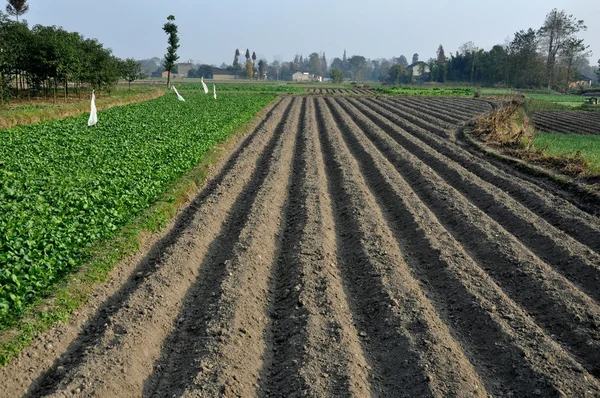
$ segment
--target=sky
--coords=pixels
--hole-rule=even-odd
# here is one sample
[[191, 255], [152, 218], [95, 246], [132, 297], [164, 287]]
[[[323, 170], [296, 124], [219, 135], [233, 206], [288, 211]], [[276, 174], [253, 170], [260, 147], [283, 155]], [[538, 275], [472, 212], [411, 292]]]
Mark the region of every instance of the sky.
[[181, 46], [178, 51], [180, 62], [190, 61], [218, 65], [232, 63], [235, 49], [239, 47], [243, 58], [246, 48], [270, 62], [274, 60], [289, 61], [297, 54], [308, 55], [313, 52], [324, 52], [329, 62], [335, 57], [341, 58], [345, 48], [348, 56], [361, 55], [371, 59], [397, 57], [404, 54], [410, 61], [414, 53], [419, 53], [421, 61], [434, 57], [438, 46], [442, 44], [447, 54], [456, 52], [461, 44], [472, 40], [479, 48], [489, 49], [496, 44], [502, 44], [518, 30], [541, 27], [547, 13], [556, 8], [585, 21], [589, 30], [580, 34], [592, 51], [591, 64], [596, 65], [600, 55], [600, 2], [596, 0], [447, 0], [406, 1], [390, 0], [294, 0], [245, 0], [207, 1], [185, 0], [174, 1], [154, 0], [29, 0], [30, 10], [23, 18], [32, 26], [36, 24], [61, 26], [66, 30], [80, 32], [85, 38], [96, 38], [120, 58], [144, 59], [165, 54], [167, 36], [161, 29], [168, 15], [174, 15], [178, 26]]

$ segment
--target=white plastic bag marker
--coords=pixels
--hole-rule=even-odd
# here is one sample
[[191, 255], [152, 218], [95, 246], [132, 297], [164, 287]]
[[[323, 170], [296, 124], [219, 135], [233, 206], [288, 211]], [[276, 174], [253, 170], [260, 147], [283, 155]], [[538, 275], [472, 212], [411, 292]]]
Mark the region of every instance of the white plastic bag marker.
[[95, 103], [95, 90], [93, 90], [92, 93], [91, 105], [91, 109], [90, 116], [88, 122], [88, 126], [92, 126], [96, 125], [98, 121], [97, 114], [97, 109]]
[[217, 97], [216, 90], [216, 87], [213, 83], [213, 90], [214, 98], [216, 101]]
[[176, 86], [172, 86], [172, 88], [175, 92], [179, 100], [185, 102], [185, 99], [180, 95], [175, 87]]
[[203, 87], [205, 94], [208, 94], [209, 91], [207, 86], [203, 79], [203, 76], [201, 79], [201, 83]]

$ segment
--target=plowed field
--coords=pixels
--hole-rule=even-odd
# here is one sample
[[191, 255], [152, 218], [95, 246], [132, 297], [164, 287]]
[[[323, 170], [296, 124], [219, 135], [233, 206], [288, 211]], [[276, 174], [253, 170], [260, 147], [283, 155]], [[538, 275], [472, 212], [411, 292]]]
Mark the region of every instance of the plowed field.
[[165, 234], [116, 276], [116, 285], [103, 291], [74, 321], [42, 336], [38, 342], [0, 372], [0, 396], [88, 396], [203, 397], [234, 396], [311, 397], [600, 396], [600, 219], [574, 205], [568, 197], [489, 161], [455, 142], [452, 133], [460, 123], [492, 110], [486, 102], [471, 99], [323, 97], [283, 97], [215, 172], [211, 181]]
[[372, 94], [376, 94], [376, 91], [369, 89], [346, 89], [324, 88], [307, 88], [307, 92], [311, 94], [353, 94], [357, 95]]
[[533, 113], [535, 126], [538, 130], [550, 132], [557, 132], [569, 134], [591, 134], [600, 135], [600, 115], [596, 112], [572, 112], [550, 111], [542, 111]]

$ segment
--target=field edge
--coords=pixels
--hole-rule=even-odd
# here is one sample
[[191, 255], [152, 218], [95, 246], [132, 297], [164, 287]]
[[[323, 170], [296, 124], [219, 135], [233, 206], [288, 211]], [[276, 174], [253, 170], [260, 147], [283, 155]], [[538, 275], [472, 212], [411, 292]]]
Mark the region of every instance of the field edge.
[[539, 165], [511, 155], [491, 147], [473, 137], [472, 133], [473, 125], [466, 125], [459, 130], [457, 134], [458, 139], [462, 141], [475, 150], [512, 167], [526, 174], [535, 178], [541, 178], [552, 183], [565, 192], [571, 197], [575, 196], [586, 204], [590, 202], [597, 206], [600, 205], [600, 188], [599, 184], [590, 184], [573, 177], [552, 169], [544, 165]]
[[193, 199], [202, 189], [214, 166], [227, 156], [232, 148], [250, 132], [283, 97], [277, 96], [250, 119], [231, 133], [225, 141], [215, 146], [205, 154], [202, 161], [191, 170], [183, 175], [171, 184], [153, 205], [144, 210], [130, 222], [125, 225], [113, 238], [98, 243], [91, 248], [92, 258], [76, 272], [65, 277], [65, 280], [56, 286], [50, 295], [35, 302], [26, 313], [5, 330], [0, 331], [0, 368], [6, 366], [15, 356], [28, 347], [36, 337], [58, 323], [68, 321], [73, 313], [86, 304], [92, 292], [110, 279], [110, 274], [117, 268], [118, 264], [137, 252], [154, 234], [163, 235], [168, 229], [168, 225]]

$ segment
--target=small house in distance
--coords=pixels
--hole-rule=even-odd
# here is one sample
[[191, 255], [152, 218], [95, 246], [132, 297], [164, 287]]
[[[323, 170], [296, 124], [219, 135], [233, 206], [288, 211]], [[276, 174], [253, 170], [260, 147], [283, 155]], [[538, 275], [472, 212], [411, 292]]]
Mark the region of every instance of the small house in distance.
[[412, 73], [412, 77], [416, 79], [422, 78], [426, 75], [430, 73], [430, 66], [424, 62], [422, 61], [418, 61], [420, 62], [413, 63], [409, 65], [408, 65], [407, 69], [411, 71]]
[[178, 63], [177, 68], [177, 75], [183, 77], [187, 77], [190, 70], [192, 70], [194, 66], [192, 63]]
[[311, 82], [322, 82], [322, 77], [317, 75], [312, 74], [308, 72], [292, 71], [284, 74], [283, 79], [294, 82], [302, 82], [306, 83]]
[[[163, 79], [168, 77], [168, 71], [163, 71], [161, 75]], [[171, 72], [171, 78], [175, 78], [179, 76], [177, 75], [179, 74]]]
[[219, 80], [231, 80], [238, 79], [239, 71], [235, 70], [216, 68], [213, 69], [213, 74], [212, 79]]

